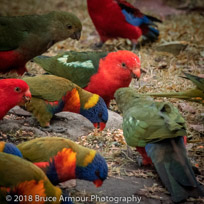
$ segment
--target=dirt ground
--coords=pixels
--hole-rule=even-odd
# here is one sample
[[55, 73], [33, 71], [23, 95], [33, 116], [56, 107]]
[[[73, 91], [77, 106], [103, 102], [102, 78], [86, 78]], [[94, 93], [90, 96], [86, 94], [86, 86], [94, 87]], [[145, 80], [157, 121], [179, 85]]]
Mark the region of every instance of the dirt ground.
[[[139, 81], [133, 80], [131, 84], [139, 93], [178, 91], [193, 87], [191, 82], [180, 77], [183, 71], [198, 75], [204, 75], [204, 18], [202, 9], [192, 9], [188, 12], [185, 7], [203, 8], [199, 1], [198, 5], [192, 5], [192, 1], [181, 1], [183, 4], [176, 5], [175, 1], [171, 2], [172, 8], [167, 4], [164, 5], [161, 0], [154, 1], [148, 0], [139, 1], [133, 0], [131, 2], [147, 13], [158, 17], [163, 20], [163, 23], [158, 25], [160, 32], [160, 37], [158, 41], [151, 45], [143, 46], [135, 51], [139, 56], [141, 60], [141, 64], [144, 71]], [[77, 181], [68, 189], [66, 184], [62, 187], [68, 190], [75, 199], [75, 203], [88, 203], [92, 204], [107, 203], [138, 203], [149, 204], [172, 203], [169, 195], [163, 187], [153, 167], [140, 167], [136, 161], [140, 157], [132, 148], [131, 155], [127, 155], [127, 146], [124, 140], [122, 130], [117, 128], [113, 129], [107, 129], [102, 132], [98, 132], [89, 128], [85, 135], [71, 138], [85, 146], [96, 149], [106, 158], [109, 169], [109, 176], [101, 188], [96, 188], [92, 183], [84, 181]], [[53, 10], [58, 10], [71, 11], [79, 17], [83, 25], [83, 31], [80, 41], [67, 40], [56, 44], [47, 51], [46, 55], [53, 55], [68, 50], [84, 51], [85, 50], [92, 50], [94, 46], [99, 40], [97, 33], [88, 15], [85, 0], [19, 0], [0, 0], [0, 15], [20, 15], [40, 13], [44, 13]], [[204, 109], [202, 105], [181, 100], [171, 99], [160, 99], [163, 100], [168, 100], [178, 107], [187, 122], [188, 134], [188, 143], [187, 148], [190, 159], [195, 166], [199, 168], [200, 174], [196, 178], [204, 185]], [[21, 115], [11, 113], [0, 123], [13, 124], [3, 131], [0, 128], [0, 140], [8, 141], [16, 143], [32, 139], [39, 136], [58, 136], [69, 137], [69, 134], [46, 133], [39, 130], [36, 124], [34, 124], [31, 116]], [[109, 41], [102, 47], [102, 50], [112, 51], [120, 49], [126, 49], [131, 50], [131, 41], [124, 39]], [[163, 51], [158, 51], [161, 44], [176, 41], [181, 45], [183, 49], [177, 53], [172, 54], [165, 47]], [[40, 67], [30, 61], [27, 65], [29, 72], [35, 74], [40, 74], [44, 72]], [[204, 203], [204, 199], [189, 199], [186, 203]], [[114, 99], [111, 104], [111, 110], [118, 112]], [[130, 198], [132, 202], [128, 201], [117, 200], [119, 197]], [[23, 124], [29, 128], [21, 129]], [[184, 8], [178, 10], [176, 7]], [[58, 122], [56, 119], [53, 124]], [[66, 125], [66, 119], [63, 123]], [[85, 202], [82, 198], [87, 199]], [[97, 196], [101, 196], [100, 200]], [[30, 128], [34, 126], [35, 129]]]

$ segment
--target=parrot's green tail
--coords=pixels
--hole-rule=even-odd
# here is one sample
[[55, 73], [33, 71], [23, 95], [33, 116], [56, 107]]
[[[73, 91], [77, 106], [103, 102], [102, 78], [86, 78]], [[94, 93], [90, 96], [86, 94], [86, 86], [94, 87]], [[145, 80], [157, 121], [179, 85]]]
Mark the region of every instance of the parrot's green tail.
[[154, 93], [144, 94], [147, 95], [155, 97], [162, 97], [173, 98], [188, 99], [190, 97], [187, 92], [172, 92], [168, 93]]
[[146, 95], [156, 97], [160, 97], [175, 98], [191, 101], [192, 101], [204, 104], [204, 92], [202, 90], [198, 89], [192, 89], [185, 91], [181, 92], [177, 92], [163, 93], [148, 93], [143, 95]]
[[190, 162], [187, 157], [185, 146], [183, 141], [183, 137], [176, 137], [178, 138], [164, 140], [157, 143], [145, 145], [147, 146], [145, 148], [148, 155], [151, 159], [164, 185], [170, 193], [171, 197], [174, 202], [180, 202], [185, 200], [189, 197], [204, 197], [204, 188], [196, 179], [192, 168]]

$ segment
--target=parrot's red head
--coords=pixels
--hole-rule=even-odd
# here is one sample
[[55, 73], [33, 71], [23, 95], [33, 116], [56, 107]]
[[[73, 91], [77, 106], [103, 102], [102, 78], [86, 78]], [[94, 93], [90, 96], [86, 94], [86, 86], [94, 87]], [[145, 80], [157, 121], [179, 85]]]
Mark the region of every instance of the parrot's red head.
[[12, 108], [17, 105], [22, 105], [31, 100], [31, 94], [29, 88], [29, 87], [26, 82], [20, 79], [3, 79], [1, 80], [0, 81], [0, 93], [1, 97], [0, 102], [0, 119], [2, 119], [7, 112]]
[[103, 98], [107, 106], [109, 105], [110, 100], [114, 98], [114, 94], [117, 89], [124, 87], [128, 87], [130, 83], [133, 76], [134, 76], [139, 79], [141, 74], [139, 57], [134, 53], [130, 51], [124, 50], [120, 50], [118, 51], [109, 53], [107, 56], [100, 60], [99, 65], [98, 73], [92, 76], [88, 85], [85, 89], [86, 90], [99, 95]]
[[[135, 77], [139, 79], [141, 74], [140, 66], [141, 68], [141, 66], [139, 57], [134, 53], [130, 51], [124, 50], [120, 50], [118, 51], [109, 53], [105, 59], [100, 63], [105, 63], [107, 68], [109, 73], [112, 77], [117, 79], [118, 78], [123, 79], [124, 81], [129, 79], [129, 81], [134, 74], [135, 76]], [[114, 75], [111, 75], [111, 71], [112, 73]]]

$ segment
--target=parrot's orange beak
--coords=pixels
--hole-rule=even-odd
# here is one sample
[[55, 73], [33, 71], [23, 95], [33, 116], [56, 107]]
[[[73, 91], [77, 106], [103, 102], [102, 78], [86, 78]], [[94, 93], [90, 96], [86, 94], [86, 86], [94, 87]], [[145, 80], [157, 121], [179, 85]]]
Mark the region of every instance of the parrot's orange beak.
[[32, 96], [30, 90], [28, 89], [23, 96], [21, 100], [18, 104], [20, 106], [22, 106], [26, 104], [24, 103], [30, 102]]
[[101, 122], [99, 123], [93, 123], [93, 124], [95, 128], [99, 128], [101, 132], [104, 128], [105, 128], [106, 124], [107, 123]]
[[25, 92], [24, 97], [25, 101], [28, 102], [30, 101], [32, 96], [30, 90], [29, 89]]
[[137, 69], [133, 69], [132, 72], [133, 74], [133, 78], [137, 78], [137, 80], [139, 80], [141, 73], [141, 69], [139, 68], [135, 68]]
[[103, 183], [104, 182], [100, 179], [98, 179], [92, 182], [94, 183], [96, 187], [100, 187]]

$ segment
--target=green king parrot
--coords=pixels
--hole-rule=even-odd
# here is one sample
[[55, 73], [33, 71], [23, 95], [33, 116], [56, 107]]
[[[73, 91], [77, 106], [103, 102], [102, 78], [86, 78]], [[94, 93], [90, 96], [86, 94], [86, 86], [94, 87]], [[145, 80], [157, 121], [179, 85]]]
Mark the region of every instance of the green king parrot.
[[147, 155], [154, 165], [164, 185], [170, 193], [171, 197], [174, 202], [180, 202], [187, 199], [189, 197], [195, 197], [204, 196], [204, 192], [201, 186], [196, 179], [191, 165], [187, 155], [183, 136], [186, 136], [186, 130], [185, 121], [177, 109], [172, 104], [165, 102], [156, 102], [151, 97], [139, 95], [134, 89], [128, 88], [122, 88], [117, 90], [115, 94], [116, 101], [119, 108], [123, 114], [123, 131], [125, 139], [128, 145], [134, 147], [145, 148]]

